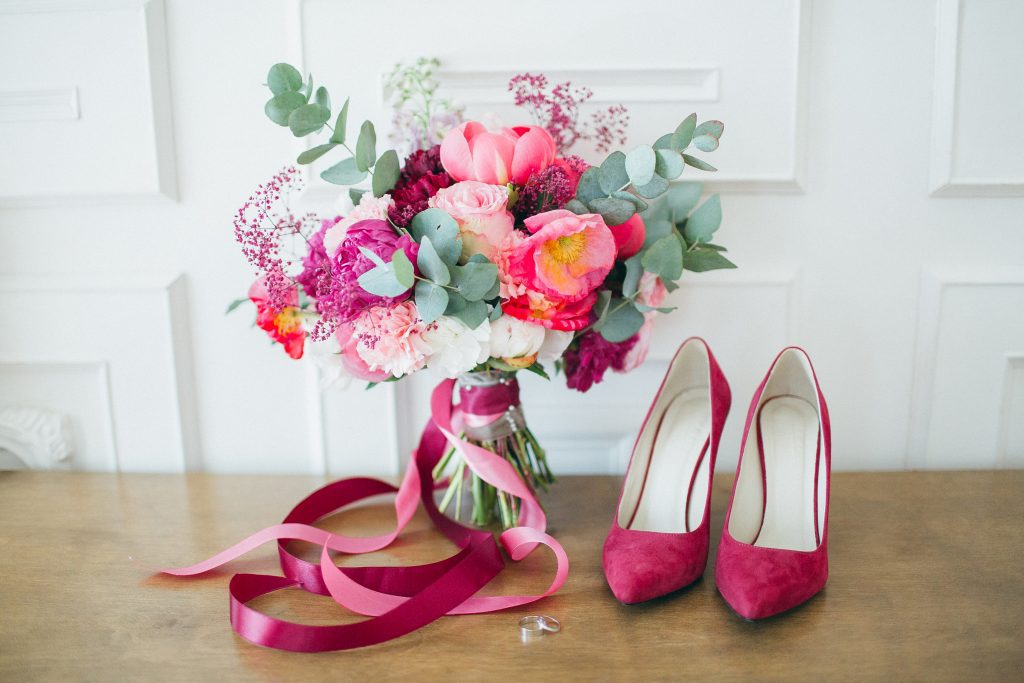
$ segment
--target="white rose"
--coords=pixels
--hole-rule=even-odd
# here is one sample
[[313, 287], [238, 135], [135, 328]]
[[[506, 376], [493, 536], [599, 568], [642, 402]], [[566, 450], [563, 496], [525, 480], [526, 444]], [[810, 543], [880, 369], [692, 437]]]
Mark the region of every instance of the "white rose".
[[490, 334], [490, 322], [486, 319], [476, 329], [471, 329], [459, 319], [451, 316], [441, 316], [421, 333], [420, 340], [424, 348], [422, 350], [427, 357], [427, 367], [446, 377], [455, 377], [472, 369], [488, 359], [490, 352], [488, 341]]
[[545, 327], [527, 322], [506, 314], [491, 324], [490, 347], [490, 355], [496, 358], [516, 358], [534, 356], [541, 348], [545, 339]]

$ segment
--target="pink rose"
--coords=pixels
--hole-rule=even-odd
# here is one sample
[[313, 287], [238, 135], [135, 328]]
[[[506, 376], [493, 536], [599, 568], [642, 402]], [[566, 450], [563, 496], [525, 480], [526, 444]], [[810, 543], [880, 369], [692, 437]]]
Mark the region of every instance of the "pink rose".
[[639, 252], [643, 246], [646, 234], [645, 223], [639, 214], [634, 214], [623, 223], [609, 227], [614, 237], [617, 250], [617, 259], [622, 260], [627, 259]]
[[490, 132], [481, 122], [469, 121], [448, 132], [442, 141], [440, 153], [441, 163], [449, 175], [457, 181], [474, 180], [494, 185], [505, 185], [510, 182], [523, 185], [532, 173], [545, 168], [553, 162], [557, 151], [554, 141], [545, 129], [535, 126], [504, 128], [496, 132]]
[[668, 293], [665, 286], [657, 275], [649, 272], [644, 272], [638, 283], [637, 302], [643, 305], [655, 308], [661, 307]]
[[[654, 311], [649, 311], [644, 314], [645, 322], [634, 337], [635, 342], [624, 358], [621, 369], [616, 370], [620, 372], [629, 372], [643, 363], [646, 359], [649, 351], [655, 316], [658, 314]], [[643, 305], [656, 308], [662, 306], [668, 293], [666, 288], [658, 276], [652, 273], [644, 272], [638, 284], [637, 302]]]
[[507, 209], [508, 188], [476, 181], [463, 181], [446, 188], [439, 189], [429, 201], [429, 206], [443, 210], [458, 222], [463, 242], [462, 256], [464, 260], [477, 253], [482, 254], [493, 260], [496, 251], [513, 230], [514, 217]]

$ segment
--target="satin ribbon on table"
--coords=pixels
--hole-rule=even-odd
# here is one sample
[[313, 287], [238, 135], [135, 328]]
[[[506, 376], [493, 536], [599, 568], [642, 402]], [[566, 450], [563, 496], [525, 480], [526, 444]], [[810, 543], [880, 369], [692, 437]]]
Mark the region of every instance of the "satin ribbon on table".
[[[315, 652], [352, 649], [383, 642], [405, 635], [445, 615], [486, 613], [532, 603], [558, 591], [568, 575], [568, 559], [562, 546], [546, 532], [546, 517], [535, 496], [506, 460], [456, 436], [467, 415], [501, 413], [497, 408], [518, 405], [518, 389], [501, 383], [491, 396], [482, 395], [490, 389], [475, 387], [478, 398], [457, 407], [451, 403], [455, 380], [444, 380], [433, 390], [430, 417], [399, 488], [373, 478], [354, 478], [337, 481], [318, 489], [296, 505], [280, 524], [267, 527], [202, 562], [186, 567], [163, 569], [163, 573], [184, 577], [206, 573], [268, 542], [277, 540], [282, 576], [239, 573], [229, 583], [231, 626], [240, 636], [256, 644], [288, 651]], [[493, 533], [464, 526], [445, 516], [434, 503], [432, 473], [448, 444], [458, 450], [471, 470], [485, 482], [521, 499], [520, 525], [502, 532], [496, 542]], [[461, 549], [458, 553], [438, 562], [416, 566], [337, 567], [328, 551], [356, 554], [381, 550], [393, 542], [415, 513], [419, 501], [438, 530]], [[265, 614], [246, 604], [256, 598], [291, 586], [331, 597], [341, 606], [370, 618], [359, 623], [324, 626], [305, 625], [286, 621]], [[551, 548], [558, 564], [552, 581], [544, 593], [537, 595], [474, 596], [506, 566], [498, 545], [515, 561], [521, 560], [540, 544]], [[331, 533], [313, 526], [316, 521], [362, 499], [395, 492], [396, 529], [376, 537], [354, 537]], [[300, 559], [289, 551], [288, 542], [296, 539], [323, 546], [319, 564]]]

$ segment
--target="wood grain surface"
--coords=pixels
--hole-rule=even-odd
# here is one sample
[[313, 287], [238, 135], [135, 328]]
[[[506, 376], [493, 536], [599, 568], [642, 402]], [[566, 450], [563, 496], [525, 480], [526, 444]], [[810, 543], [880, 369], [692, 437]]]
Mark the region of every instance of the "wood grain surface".
[[[539, 604], [490, 615], [448, 617], [402, 639], [358, 651], [295, 655], [254, 646], [231, 632], [226, 585], [234, 570], [279, 573], [273, 546], [261, 549], [214, 575], [188, 580], [153, 575], [147, 568], [196, 562], [261, 527], [278, 522], [296, 501], [323, 482], [312, 477], [0, 473], [0, 680], [78, 680], [287, 681], [298, 680], [514, 680], [845, 679], [1021, 680], [1024, 675], [1024, 472], [844, 473], [834, 475], [830, 533], [831, 577], [824, 592], [792, 612], [755, 624], [735, 616], [716, 592], [713, 579], [714, 553], [732, 477], [717, 475], [713, 502], [712, 555], [704, 578], [688, 589], [648, 604], [624, 607], [613, 598], [603, 580], [599, 555], [621, 481], [611, 477], [565, 477], [545, 500], [553, 529], [572, 559], [570, 578], [559, 594]], [[441, 559], [453, 550], [420, 513], [389, 551], [345, 560], [354, 564], [413, 563]], [[316, 624], [360, 621], [326, 598], [291, 590], [257, 600], [256, 605], [274, 615]], [[554, 562], [540, 551], [506, 570], [486, 591], [536, 592], [548, 585]], [[381, 533], [391, 527], [394, 514], [386, 498], [329, 519], [327, 528], [359, 534]], [[564, 631], [524, 644], [518, 638], [517, 619], [535, 612], [560, 618]]]

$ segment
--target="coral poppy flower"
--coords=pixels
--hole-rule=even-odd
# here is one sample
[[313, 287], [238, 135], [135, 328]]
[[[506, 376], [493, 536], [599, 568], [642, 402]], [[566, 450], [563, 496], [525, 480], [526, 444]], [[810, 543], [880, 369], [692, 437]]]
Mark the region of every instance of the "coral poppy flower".
[[282, 344], [287, 354], [294, 359], [300, 359], [303, 354], [304, 343], [307, 333], [302, 324], [301, 312], [298, 306], [298, 290], [293, 287], [288, 293], [286, 305], [278, 310], [270, 305], [269, 296], [265, 276], [256, 280], [250, 288], [248, 295], [257, 308], [256, 325], [262, 329], [275, 341]]

